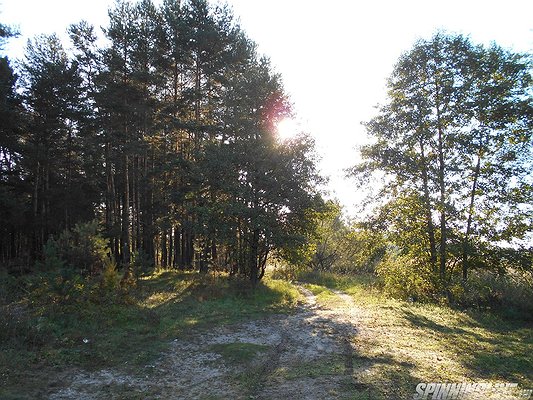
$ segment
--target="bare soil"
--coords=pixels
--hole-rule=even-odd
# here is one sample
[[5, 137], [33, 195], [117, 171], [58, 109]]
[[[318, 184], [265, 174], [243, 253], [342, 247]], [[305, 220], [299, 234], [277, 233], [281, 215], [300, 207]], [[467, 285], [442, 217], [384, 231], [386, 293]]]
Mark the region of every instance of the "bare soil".
[[[48, 400], [70, 399], [240, 399], [333, 399], [352, 398], [355, 390], [360, 389], [355, 379], [353, 339], [357, 334], [358, 318], [362, 310], [355, 305], [351, 297], [340, 292], [335, 292], [337, 299], [319, 307], [314, 295], [304, 287], [298, 286], [305, 299], [294, 314], [269, 316], [262, 319], [227, 326], [217, 327], [207, 332], [190, 332], [186, 338], [175, 339], [168, 350], [153, 364], [136, 367], [125, 365], [123, 369], [88, 371], [77, 370], [65, 372], [49, 387]], [[252, 358], [236, 362], [216, 350], [234, 344], [260, 349]]]

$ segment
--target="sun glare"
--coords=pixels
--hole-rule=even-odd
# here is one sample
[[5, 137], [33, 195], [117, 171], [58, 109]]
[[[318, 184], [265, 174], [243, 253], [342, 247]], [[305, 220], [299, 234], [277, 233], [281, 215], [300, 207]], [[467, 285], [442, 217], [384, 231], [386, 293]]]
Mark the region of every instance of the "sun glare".
[[277, 123], [277, 130], [278, 136], [280, 140], [286, 140], [292, 138], [297, 135], [300, 131], [299, 125], [294, 119], [290, 118], [285, 118]]

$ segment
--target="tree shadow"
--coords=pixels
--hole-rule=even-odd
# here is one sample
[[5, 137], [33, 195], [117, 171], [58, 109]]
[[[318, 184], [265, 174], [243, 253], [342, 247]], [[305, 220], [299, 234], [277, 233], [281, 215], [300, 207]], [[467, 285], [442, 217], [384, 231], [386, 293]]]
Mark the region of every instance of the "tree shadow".
[[522, 383], [531, 385], [533, 381], [533, 357], [531, 353], [533, 346], [533, 331], [531, 323], [523, 320], [505, 320], [496, 314], [479, 313], [471, 311], [466, 314], [461, 315], [457, 321], [444, 324], [410, 310], [402, 310], [403, 317], [419, 330], [436, 333], [444, 348], [455, 349], [454, 358], [459, 362], [469, 371], [469, 375], [480, 379], [492, 379]]
[[[278, 326], [280, 339], [278, 344], [279, 354], [264, 362], [271, 368], [265, 373], [264, 369], [257, 373], [268, 378], [261, 385], [262, 390], [249, 393], [258, 398], [338, 398], [361, 399], [396, 399], [411, 398], [419, 381], [412, 373], [415, 366], [411, 363], [399, 360], [388, 354], [368, 355], [361, 352], [354, 344], [354, 339], [359, 333], [353, 322], [332, 313], [328, 316], [327, 307], [304, 307], [298, 314], [281, 317], [273, 326]], [[276, 375], [276, 365], [289, 370], [285, 380]]]

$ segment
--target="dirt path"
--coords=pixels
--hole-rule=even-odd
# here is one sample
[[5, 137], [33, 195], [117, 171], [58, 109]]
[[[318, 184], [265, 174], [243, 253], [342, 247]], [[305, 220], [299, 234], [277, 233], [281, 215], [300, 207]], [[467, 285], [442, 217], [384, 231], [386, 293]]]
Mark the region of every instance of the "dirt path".
[[336, 399], [349, 398], [357, 384], [354, 380], [352, 337], [357, 334], [358, 308], [354, 305], [351, 297], [341, 292], [335, 292], [337, 298], [326, 306], [319, 306], [314, 295], [300, 284], [299, 288], [306, 300], [293, 315], [276, 315], [258, 320], [216, 328], [210, 332], [193, 334], [186, 340], [173, 340], [170, 351], [162, 355], [158, 361], [133, 374], [118, 370], [103, 370], [96, 372], [72, 371], [61, 379], [63, 388], [51, 393], [48, 398], [52, 400], [67, 399], [240, 399]]

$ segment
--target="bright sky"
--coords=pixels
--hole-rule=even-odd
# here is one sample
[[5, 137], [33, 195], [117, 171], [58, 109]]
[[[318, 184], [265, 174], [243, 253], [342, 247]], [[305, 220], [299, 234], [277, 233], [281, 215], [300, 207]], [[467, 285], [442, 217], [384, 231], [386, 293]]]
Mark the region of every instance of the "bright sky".
[[[326, 2], [315, 0], [228, 0], [248, 35], [258, 43], [260, 52], [269, 56], [277, 72], [282, 74], [285, 85], [295, 106], [298, 122], [316, 138], [323, 173], [330, 177], [329, 189], [332, 195], [340, 200], [349, 214], [355, 215], [362, 194], [355, 191], [351, 182], [344, 179], [343, 169], [353, 165], [357, 159], [356, 146], [364, 142], [366, 133], [359, 122], [369, 120], [375, 111], [374, 106], [385, 100], [385, 82], [401, 52], [408, 51], [418, 37], [428, 38], [438, 29], [470, 35], [474, 42], [487, 44], [492, 41], [516, 51], [533, 53], [533, 0], [449, 0], [445, 1], [425, 0], [330, 0]], [[21, 56], [27, 38], [42, 33], [63, 33], [69, 24], [84, 19], [97, 26], [106, 25], [108, 8], [114, 0], [0, 0], [0, 22], [18, 26], [24, 37], [12, 41], [6, 50], [12, 58]]]

